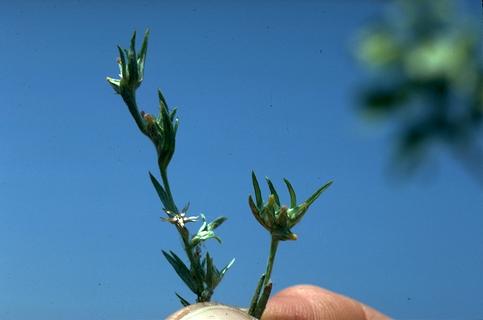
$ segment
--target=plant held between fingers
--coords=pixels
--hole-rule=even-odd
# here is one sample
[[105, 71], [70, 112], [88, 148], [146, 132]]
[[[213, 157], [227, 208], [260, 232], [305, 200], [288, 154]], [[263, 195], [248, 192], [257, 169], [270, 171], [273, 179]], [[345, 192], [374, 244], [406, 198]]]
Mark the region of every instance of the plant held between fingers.
[[[197, 303], [205, 303], [210, 301], [214, 291], [234, 262], [234, 258], [220, 270], [215, 266], [212, 256], [202, 250], [202, 244], [209, 239], [221, 240], [215, 233], [216, 228], [226, 221], [226, 217], [218, 217], [209, 223], [204, 214], [193, 216], [188, 215], [189, 201], [180, 211], [175, 202], [168, 178], [168, 166], [175, 152], [176, 136], [179, 122], [174, 108], [170, 110], [162, 92], [158, 89], [159, 113], [157, 117], [139, 110], [136, 100], [136, 92], [143, 80], [149, 33], [147, 30], [139, 52], [135, 49], [136, 32], [132, 36], [129, 49], [118, 48], [119, 54], [118, 63], [120, 71], [118, 79], [108, 77], [107, 81], [122, 98], [141, 133], [151, 140], [156, 150], [160, 179], [149, 171], [149, 177], [161, 201], [165, 215], [162, 220], [174, 225], [180, 236], [188, 264], [173, 251], [163, 251], [164, 256], [181, 279], [195, 295]], [[291, 230], [303, 217], [313, 202], [331, 185], [332, 181], [327, 182], [301, 204], [297, 204], [295, 191], [288, 180], [284, 178], [290, 197], [290, 206], [282, 205], [273, 183], [267, 178], [266, 180], [270, 191], [267, 202], [263, 203], [260, 187], [254, 172], [252, 172], [252, 181], [256, 199], [249, 195], [249, 206], [255, 218], [270, 233], [271, 239], [269, 256], [265, 273], [261, 276], [247, 312], [251, 317], [260, 318], [270, 295], [272, 284], [271, 278], [276, 252], [280, 241], [298, 239]], [[223, 306], [216, 306], [206, 304], [200, 306], [209, 308], [208, 314], [198, 307], [189, 309], [208, 317], [215, 316], [216, 312], [226, 311]], [[201, 225], [196, 233], [191, 233], [187, 224], [201, 221]], [[188, 300], [176, 293], [183, 307], [191, 304]], [[232, 308], [229, 314], [240, 314], [240, 309]], [[176, 316], [171, 319], [180, 319], [185, 316]]]

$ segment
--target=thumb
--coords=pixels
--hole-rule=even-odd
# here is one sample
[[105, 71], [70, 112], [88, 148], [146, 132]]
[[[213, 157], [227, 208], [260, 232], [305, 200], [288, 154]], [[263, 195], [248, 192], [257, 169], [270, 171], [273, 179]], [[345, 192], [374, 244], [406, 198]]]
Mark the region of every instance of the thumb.
[[269, 300], [267, 307], [262, 317], [262, 320], [388, 320], [389, 318], [375, 310], [349, 298], [315, 286], [307, 285], [300, 285], [288, 288], [280, 292]]

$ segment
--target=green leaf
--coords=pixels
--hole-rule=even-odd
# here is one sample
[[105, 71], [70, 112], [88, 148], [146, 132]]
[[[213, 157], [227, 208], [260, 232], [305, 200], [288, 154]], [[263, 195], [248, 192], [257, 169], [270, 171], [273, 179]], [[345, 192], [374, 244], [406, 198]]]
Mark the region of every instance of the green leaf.
[[[291, 218], [290, 225], [288, 226], [292, 227], [298, 223], [303, 217], [312, 203], [319, 197], [321, 193], [327, 189], [333, 182], [334, 181], [329, 181], [324, 185], [316, 191], [303, 203], [299, 206], [290, 210], [289, 215], [289, 216]], [[292, 214], [290, 214], [291, 211]]]
[[265, 222], [261, 216], [261, 213], [257, 207], [254, 203], [252, 198], [250, 194], [249, 199], [249, 205], [251, 209], [250, 211], [251, 211], [253, 215], [260, 224], [265, 228], [269, 230], [267, 224], [266, 226]]
[[273, 184], [269, 178], [267, 177], [265, 178], [269, 187], [271, 194], [274, 196], [275, 202], [278, 206], [279, 208], [280, 206], [280, 202], [278, 194]]
[[324, 185], [321, 187], [304, 202], [309, 206], [319, 197], [321, 193], [327, 189], [333, 182], [332, 180], [330, 181], [329, 181]]
[[213, 264], [213, 260], [209, 254], [210, 253], [206, 253], [206, 269], [205, 284], [206, 282], [208, 288], [212, 290], [214, 289], [215, 284], [217, 280], [217, 274], [216, 269]]
[[163, 204], [165, 209], [170, 210], [171, 210], [170, 205], [167, 194], [164, 189], [156, 178], [149, 172], [149, 175], [152, 183], [155, 188], [160, 199]]
[[119, 46], [117, 46], [119, 52], [119, 56], [121, 68], [121, 77], [124, 78], [127, 76], [126, 71], [126, 63], [124, 54], [123, 49]]
[[207, 230], [211, 231], [212, 230], [216, 229], [218, 227], [227, 220], [227, 218], [223, 216], [217, 218], [207, 225]]
[[179, 294], [175, 292], [175, 294], [178, 298], [179, 299], [181, 304], [185, 307], [189, 306], [190, 305], [192, 304], [190, 303], [185, 299], [179, 295]]
[[170, 113], [169, 112], [170, 120], [172, 123], [175, 120], [177, 109], [175, 108], [174, 107]]
[[234, 257], [221, 271], [217, 270], [215, 266], [214, 268], [216, 272], [216, 278], [212, 289], [215, 289], [221, 281], [226, 273], [234, 263], [235, 261]]
[[254, 316], [260, 296], [261, 289], [262, 289], [265, 278], [265, 274], [262, 274], [261, 278], [259, 280], [254, 294], [252, 298], [248, 312], [249, 315]]
[[202, 232], [198, 232], [191, 240], [191, 246], [193, 246], [193, 247], [199, 244], [200, 243], [210, 239], [214, 239], [221, 243], [221, 239], [217, 236], [215, 234], [213, 231], [200, 231]]
[[224, 276], [224, 275], [231, 267], [234, 263], [235, 262], [235, 258], [234, 258], [220, 271], [220, 275], [223, 276]]
[[167, 111], [168, 105], [160, 89], [158, 89], [158, 96], [160, 103], [161, 108], [163, 108], [164, 107]]
[[261, 194], [260, 188], [255, 174], [253, 170], [252, 173], [252, 181], [255, 194], [256, 204], [259, 209], [263, 206], [263, 200]]
[[187, 202], [186, 204], [181, 211], [183, 213], [187, 213], [187, 210], [188, 212], [190, 206], [190, 202]]
[[279, 211], [279, 213], [277, 219], [277, 225], [282, 226], [287, 226], [288, 224], [288, 215], [287, 210], [289, 209], [285, 206], [282, 206]]
[[106, 79], [107, 81], [116, 92], [116, 93], [120, 94], [121, 93], [120, 88], [120, 80], [118, 79], [116, 79], [108, 77]]
[[168, 253], [163, 250], [162, 252], [165, 257], [174, 269], [177, 274], [190, 289], [193, 293], [198, 294], [198, 288], [194, 279], [189, 269], [177, 255], [173, 252]]
[[197, 233], [199, 233], [206, 230], [207, 223], [205, 215], [202, 213], [200, 214], [202, 221], [203, 219], [203, 222]]
[[179, 124], [179, 120], [177, 119], [175, 119], [174, 124], [173, 131], [173, 135], [176, 135]]
[[287, 186], [288, 192], [289, 190], [290, 198], [290, 207], [293, 208], [297, 206], [296, 199], [296, 194], [291, 184], [288, 180], [284, 178], [284, 181]]
[[144, 60], [147, 53], [147, 49], [149, 34], [149, 29], [146, 29], [143, 40], [141, 48], [139, 55], [139, 57], [143, 59]]
[[260, 319], [266, 307], [266, 305], [270, 296], [272, 288], [272, 283], [271, 281], [265, 286], [264, 287], [262, 293], [261, 293], [259, 301], [258, 301], [256, 309], [254, 313], [254, 317], [258, 319]]
[[143, 76], [144, 72], [144, 67], [146, 59], [147, 49], [149, 33], [149, 29], [148, 28], [145, 32], [143, 41], [139, 55], [137, 60], [139, 71], [140, 76]]
[[128, 59], [128, 69], [130, 81], [134, 81], [137, 82], [139, 81], [137, 63], [136, 57], [135, 42], [136, 36], [136, 32], [134, 31], [132, 36], [131, 39], [130, 48], [127, 55]]
[[136, 31], [134, 31], [132, 36], [130, 40], [130, 49], [135, 55], [135, 45], [136, 35]]

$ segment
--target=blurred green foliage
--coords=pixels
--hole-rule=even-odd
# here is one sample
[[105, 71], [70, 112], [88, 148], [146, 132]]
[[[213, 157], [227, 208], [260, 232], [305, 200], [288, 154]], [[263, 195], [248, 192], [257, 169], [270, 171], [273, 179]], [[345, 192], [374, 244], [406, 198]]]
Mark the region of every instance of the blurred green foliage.
[[371, 78], [362, 90], [360, 98], [362, 110], [368, 115], [385, 119], [392, 119], [397, 128], [396, 160], [412, 169], [423, 160], [430, 146], [437, 142], [441, 142], [446, 146], [470, 169], [472, 175], [483, 181], [483, 158], [480, 148], [483, 119], [483, 64], [481, 42], [481, 24], [468, 14], [462, 14], [461, 2], [438, 0], [407, 0], [391, 2], [386, 11], [376, 21], [365, 27], [359, 35], [356, 53], [358, 58], [366, 68], [372, 71]]

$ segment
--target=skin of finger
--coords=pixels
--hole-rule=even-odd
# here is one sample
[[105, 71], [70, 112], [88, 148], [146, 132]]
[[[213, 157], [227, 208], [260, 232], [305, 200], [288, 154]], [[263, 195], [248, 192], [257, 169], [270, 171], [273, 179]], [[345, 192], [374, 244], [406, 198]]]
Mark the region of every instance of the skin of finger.
[[310, 285], [300, 285], [285, 289], [270, 299], [261, 320], [385, 320], [390, 319], [377, 311], [354, 300], [346, 297], [318, 287]]

